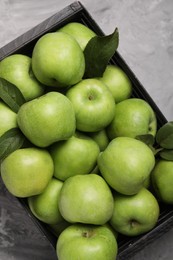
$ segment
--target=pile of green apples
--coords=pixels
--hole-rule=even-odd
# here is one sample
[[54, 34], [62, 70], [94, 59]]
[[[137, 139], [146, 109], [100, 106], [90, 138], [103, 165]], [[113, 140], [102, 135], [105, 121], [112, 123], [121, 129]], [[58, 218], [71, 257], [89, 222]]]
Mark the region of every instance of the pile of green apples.
[[117, 31], [108, 36], [98, 36], [90, 29], [81, 23], [71, 22], [54, 32], [46, 33], [37, 40], [32, 51], [32, 57], [21, 54], [13, 54], [3, 59], [0, 63], [0, 141], [1, 176], [8, 191], [16, 197], [27, 199], [28, 205], [33, 215], [41, 221], [47, 224], [51, 230], [57, 237], [56, 253], [59, 260], [87, 260], [111, 260], [116, 259], [118, 252], [118, 233], [130, 237], [143, 234], [153, 229], [157, 224], [160, 212], [159, 202], [173, 204], [173, 184], [172, 139], [173, 127], [171, 121], [157, 130], [157, 118], [150, 104], [141, 98], [133, 97], [133, 87], [131, 81], [122, 69], [114, 64], [109, 63], [112, 49], [115, 53], [117, 46]]

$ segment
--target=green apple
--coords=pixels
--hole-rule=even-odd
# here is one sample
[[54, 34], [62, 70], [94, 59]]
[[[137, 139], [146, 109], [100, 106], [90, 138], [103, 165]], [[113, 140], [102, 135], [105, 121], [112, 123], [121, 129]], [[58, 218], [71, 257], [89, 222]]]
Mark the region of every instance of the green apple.
[[21, 92], [23, 95], [26, 101], [28, 101], [40, 96], [44, 93], [44, 87], [35, 77], [31, 68], [31, 58], [25, 55], [21, 54], [13, 54], [3, 59], [0, 64], [0, 76], [16, 86]]
[[78, 83], [82, 78], [84, 74], [85, 68], [85, 62], [84, 55], [79, 45], [75, 39], [71, 36], [65, 33], [61, 32], [52, 32], [44, 35], [37, 41], [34, 47], [32, 57], [32, 68], [35, 75], [38, 80], [44, 84], [48, 86], [59, 87], [66, 87]]
[[105, 226], [111, 230], [111, 233], [112, 231], [117, 241], [118, 237], [118, 232], [111, 226], [110, 222], [108, 222], [105, 224], [101, 226]]
[[143, 187], [147, 189], [150, 189], [151, 185], [151, 173], [146, 179], [143, 184]]
[[151, 181], [156, 197], [161, 201], [167, 204], [173, 204], [173, 188], [172, 190], [173, 182], [173, 161], [168, 161], [163, 159], [159, 159], [156, 163], [156, 164], [151, 174]]
[[109, 138], [108, 137], [105, 129], [103, 129], [97, 132], [90, 132], [89, 135], [98, 145], [100, 149], [100, 151], [106, 150], [104, 149], [108, 146], [109, 142]]
[[34, 216], [43, 222], [49, 224], [56, 224], [60, 223], [63, 219], [59, 211], [59, 206], [58, 208], [60, 192], [63, 184], [63, 182], [54, 178], [52, 178], [42, 193], [28, 198], [28, 204], [30, 209]]
[[19, 110], [17, 116], [17, 120], [19, 127], [26, 137], [35, 145], [42, 147], [46, 147], [57, 141], [64, 140], [68, 139], [70, 137], [74, 134], [76, 126], [75, 115], [73, 107], [69, 99], [64, 95], [58, 92], [53, 92], [53, 91], [45, 94], [40, 97], [27, 102], [22, 105]]
[[107, 182], [110, 186], [118, 192], [127, 195], [132, 195], [138, 192], [143, 187], [144, 183], [150, 174], [155, 164], [155, 157], [151, 149], [143, 142], [133, 138], [129, 137], [117, 137], [111, 141], [105, 150], [101, 153], [98, 158], [98, 163], [99, 169], [103, 177]]
[[18, 197], [27, 197], [36, 195], [42, 193], [48, 184], [51, 179], [53, 175], [53, 167], [54, 169], [53, 161], [50, 155], [47, 150], [38, 148], [23, 148], [14, 151], [3, 160], [1, 164], [1, 173], [2, 179], [9, 192]]
[[151, 134], [151, 135], [155, 136], [157, 128], [157, 121], [156, 116], [153, 110], [149, 104], [149, 103], [142, 99], [138, 98], [129, 98], [117, 104], [115, 108], [115, 114], [114, 118], [108, 127], [107, 131], [108, 135], [109, 138], [112, 139], [119, 136], [125, 136], [134, 137], [134, 138], [139, 135]]
[[18, 127], [17, 124], [17, 114], [10, 109], [3, 101], [0, 101], [0, 135], [1, 137], [4, 133], [12, 128], [14, 128]]
[[159, 205], [157, 200], [154, 196], [148, 189], [142, 188], [137, 194], [130, 196], [119, 194], [114, 194], [114, 209], [113, 214], [110, 220], [110, 223], [115, 230], [124, 235], [129, 236], [136, 236], [147, 232], [153, 229], [156, 225], [159, 217], [160, 211]]
[[132, 85], [130, 80], [126, 74], [120, 67], [113, 65], [107, 65], [102, 77], [99, 79], [104, 82], [110, 90], [114, 98], [116, 103], [118, 103], [131, 97], [132, 91]]
[[78, 175], [70, 177], [65, 181], [61, 190], [59, 202], [59, 206], [60, 212], [64, 219], [71, 223], [79, 222], [80, 223], [101, 225], [106, 223], [110, 218], [112, 214], [113, 210], [113, 196], [111, 191], [109, 187], [105, 181], [102, 177], [96, 174], [89, 174], [87, 175]]
[[97, 158], [99, 154], [100, 151], [98, 146], [96, 142], [86, 135], [79, 132], [76, 132], [72, 137], [65, 141], [58, 142], [54, 143], [50, 149], [50, 152], [54, 162], [54, 176], [59, 179], [63, 181], [72, 176], [82, 174], [86, 174], [90, 173], [92, 169], [96, 166], [97, 162]]
[[109, 227], [103, 226], [99, 226], [79, 224], [73, 224], [65, 229], [60, 235], [57, 241], [56, 250], [58, 259], [61, 260], [82, 259], [83, 260], [112, 260], [116, 259], [118, 250], [117, 242], [113, 233]]
[[89, 28], [85, 25], [78, 22], [71, 22], [65, 25], [57, 31], [60, 31], [68, 34], [72, 36], [73, 36], [80, 46], [82, 50], [84, 50], [86, 46], [90, 39], [97, 35], [96, 34], [96, 33]]
[[76, 118], [76, 126], [78, 130], [86, 132], [94, 132], [99, 131], [106, 127], [113, 120], [115, 112], [115, 104], [114, 99], [110, 91], [104, 83], [97, 79], [91, 78], [93, 79], [85, 79], [81, 81], [77, 84], [73, 86], [67, 91], [66, 95], [71, 101], [74, 107]]

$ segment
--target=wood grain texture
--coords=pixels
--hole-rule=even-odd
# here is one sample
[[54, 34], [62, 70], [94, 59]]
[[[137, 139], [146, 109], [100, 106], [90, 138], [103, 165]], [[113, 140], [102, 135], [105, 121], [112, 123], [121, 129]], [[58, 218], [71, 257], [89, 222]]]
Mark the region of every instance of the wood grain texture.
[[[151, 1], [133, 0], [129, 1], [121, 0], [84, 0], [83, 3], [105, 33], [111, 33], [115, 27], [119, 27], [120, 37], [120, 43], [119, 50], [122, 55], [158, 105], [168, 120], [172, 120], [173, 100], [173, 90], [172, 86], [173, 78], [173, 0], [155, 0]], [[17, 200], [5, 189], [4, 185], [0, 181], [0, 260], [52, 260], [56, 259], [55, 252], [46, 239], [32, 222], [30, 218]], [[73, 2], [66, 0], [62, 1], [52, 0], [24, 0], [0, 0], [0, 48], [49, 17]], [[173, 251], [173, 229], [171, 229], [157, 240], [148, 245], [134, 256], [127, 260], [136, 260], [168, 260], [172, 259]]]

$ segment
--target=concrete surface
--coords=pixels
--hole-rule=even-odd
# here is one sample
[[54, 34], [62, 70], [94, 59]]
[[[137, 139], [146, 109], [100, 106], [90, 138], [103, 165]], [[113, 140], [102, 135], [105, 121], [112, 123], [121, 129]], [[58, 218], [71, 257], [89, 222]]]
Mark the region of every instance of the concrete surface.
[[[111, 33], [115, 27], [119, 27], [120, 37], [120, 44], [118, 50], [157, 104], [163, 113], [169, 121], [173, 119], [173, 15], [173, 0], [131, 0], [127, 1], [123, 0], [83, 0], [82, 2], [106, 34]], [[55, 253], [49, 245], [46, 240], [32, 224], [28, 217], [19, 203], [7, 192], [2, 183], [0, 183], [0, 260], [28, 260], [32, 259], [41, 260], [56, 260]], [[72, 2], [68, 0], [59, 1], [55, 0], [0, 0], [0, 48], [7, 43], [50, 16]], [[169, 260], [173, 259], [173, 231], [172, 228], [169, 232], [142, 250], [130, 259], [137, 260]]]

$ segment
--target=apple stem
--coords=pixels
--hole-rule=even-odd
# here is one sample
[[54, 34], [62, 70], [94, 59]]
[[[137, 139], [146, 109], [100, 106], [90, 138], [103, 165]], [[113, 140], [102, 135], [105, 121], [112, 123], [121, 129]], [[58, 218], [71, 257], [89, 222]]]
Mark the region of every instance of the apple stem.
[[91, 230], [89, 231], [84, 231], [82, 234], [82, 236], [88, 238], [92, 236], [93, 235], [93, 231]]
[[88, 99], [91, 100], [93, 100], [94, 99], [92, 95], [89, 95]]
[[131, 229], [132, 228], [133, 228], [139, 223], [137, 221], [132, 219], [130, 222]]

